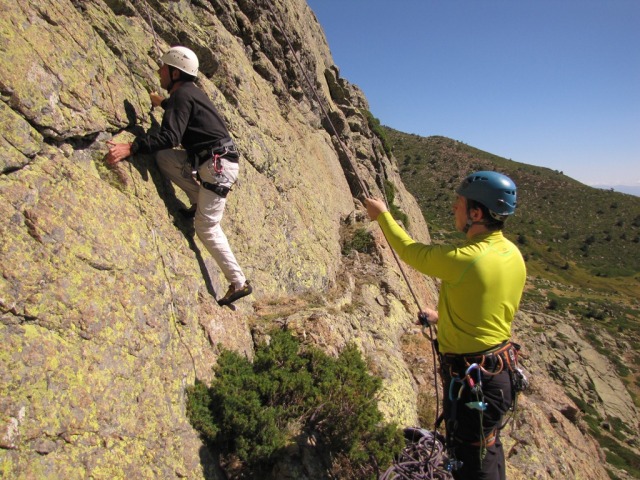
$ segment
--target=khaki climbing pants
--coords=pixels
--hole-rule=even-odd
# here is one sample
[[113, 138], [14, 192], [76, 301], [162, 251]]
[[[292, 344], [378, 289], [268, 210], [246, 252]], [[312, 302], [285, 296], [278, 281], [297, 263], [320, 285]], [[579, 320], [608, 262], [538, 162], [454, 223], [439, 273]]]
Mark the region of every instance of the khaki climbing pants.
[[[176, 185], [184, 191], [192, 204], [197, 203], [197, 210], [195, 216], [195, 230], [199, 238], [216, 262], [229, 283], [237, 289], [242, 288], [247, 280], [232, 251], [227, 238], [220, 225], [226, 204], [226, 200], [215, 193], [200, 186], [193, 178], [191, 174], [191, 166], [187, 158], [187, 153], [182, 150], [169, 149], [156, 152], [156, 159], [158, 166], [163, 174]], [[239, 171], [239, 163], [221, 158], [222, 172], [214, 171], [213, 161], [209, 160], [201, 165], [198, 172], [201, 180], [210, 183], [230, 187], [236, 182]]]

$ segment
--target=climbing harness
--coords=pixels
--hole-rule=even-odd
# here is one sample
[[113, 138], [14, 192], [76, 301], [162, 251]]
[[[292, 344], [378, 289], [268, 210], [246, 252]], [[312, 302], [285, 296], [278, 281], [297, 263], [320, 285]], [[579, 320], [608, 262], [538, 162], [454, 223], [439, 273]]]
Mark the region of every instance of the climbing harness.
[[[476, 410], [479, 415], [480, 440], [469, 444], [475, 447], [480, 447], [480, 461], [484, 458], [487, 449], [494, 445], [497, 439], [498, 432], [506, 426], [515, 413], [517, 406], [517, 394], [528, 387], [528, 380], [518, 361], [519, 344], [507, 341], [492, 350], [464, 355], [448, 354], [440, 354], [440, 361], [443, 371], [443, 378], [449, 379], [448, 399], [450, 403], [450, 413], [447, 423], [446, 447], [451, 454], [451, 461], [456, 463], [455, 450], [457, 442], [456, 431], [458, 427], [458, 414], [463, 405], [472, 410]], [[506, 371], [508, 372], [513, 396], [509, 409], [511, 413], [502, 423], [485, 434], [483, 424], [483, 413], [489, 405], [484, 399], [482, 377], [494, 377]], [[469, 399], [463, 404], [461, 400], [466, 390]]]
[[[200, 152], [189, 155], [187, 161], [191, 166], [191, 170], [190, 174], [194, 181], [206, 189], [215, 193], [222, 198], [226, 198], [228, 194], [232, 189], [232, 185], [228, 187], [223, 185], [224, 181], [230, 183], [228, 178], [224, 174], [224, 166], [222, 162], [223, 158], [228, 161], [235, 163], [238, 161], [237, 157], [238, 153], [234, 142], [230, 138], [220, 142], [220, 146], [206, 149]], [[200, 159], [205, 159], [205, 163], [211, 174], [217, 181], [214, 183], [207, 182], [202, 180], [199, 174], [200, 164]]]

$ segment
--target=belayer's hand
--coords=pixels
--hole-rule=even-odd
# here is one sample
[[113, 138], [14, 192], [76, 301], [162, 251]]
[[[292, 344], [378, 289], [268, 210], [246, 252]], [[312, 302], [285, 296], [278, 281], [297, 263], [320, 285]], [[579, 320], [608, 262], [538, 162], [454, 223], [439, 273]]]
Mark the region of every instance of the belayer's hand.
[[[435, 310], [430, 308], [426, 308], [421, 312], [419, 314], [419, 320], [417, 323], [425, 327], [428, 325], [433, 325], [437, 323], [439, 318], [438, 312]], [[426, 323], [427, 324], [423, 324], [423, 318]]]
[[112, 166], [131, 155], [131, 143], [114, 143], [108, 140], [107, 143], [110, 147], [107, 155], [105, 158], [106, 163]]
[[367, 211], [370, 220], [375, 221], [381, 213], [388, 211], [386, 204], [382, 200], [373, 198], [365, 198], [365, 204]]

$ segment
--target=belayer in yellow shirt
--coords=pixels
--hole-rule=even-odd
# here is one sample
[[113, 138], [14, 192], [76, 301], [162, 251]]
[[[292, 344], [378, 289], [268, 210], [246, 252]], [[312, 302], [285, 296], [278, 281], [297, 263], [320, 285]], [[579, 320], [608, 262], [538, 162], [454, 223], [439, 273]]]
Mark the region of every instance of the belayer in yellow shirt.
[[402, 260], [424, 274], [441, 279], [437, 318], [429, 320], [438, 322], [437, 340], [444, 388], [444, 417], [447, 433], [447, 446], [451, 461], [450, 466], [455, 479], [505, 480], [504, 455], [499, 435], [505, 413], [512, 407], [515, 394], [527, 384], [517, 363], [518, 346], [510, 342], [511, 324], [520, 302], [526, 278], [525, 264], [519, 249], [501, 234], [505, 220], [516, 211], [516, 185], [509, 177], [493, 171], [480, 171], [467, 176], [456, 191], [457, 197], [453, 206], [456, 229], [466, 234], [466, 241], [462, 246], [444, 245], [427, 245], [414, 241], [394, 220], [383, 202], [377, 199], [366, 199], [366, 205], [370, 220], [377, 220], [390, 244]]

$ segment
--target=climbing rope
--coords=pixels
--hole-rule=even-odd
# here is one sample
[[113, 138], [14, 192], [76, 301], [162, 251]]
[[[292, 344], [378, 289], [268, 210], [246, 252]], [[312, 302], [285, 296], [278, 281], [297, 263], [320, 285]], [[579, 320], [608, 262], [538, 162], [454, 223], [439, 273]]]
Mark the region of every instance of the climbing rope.
[[[435, 424], [433, 432], [423, 430], [424, 434], [417, 442], [415, 441], [404, 450], [400, 459], [394, 463], [381, 479], [450, 479], [452, 474], [444, 468], [444, 448], [441, 441], [436, 439]], [[351, 167], [354, 175], [364, 196], [369, 197], [369, 190], [359, 174], [348, 150], [326, 110], [314, 86], [308, 76], [288, 36], [282, 18], [275, 13], [270, 1], [266, 1], [266, 5], [285, 40], [300, 70], [322, 113], [326, 119]], [[436, 394], [436, 420], [439, 416], [440, 404], [435, 345], [433, 341], [434, 337], [433, 327], [422, 313], [420, 302], [396, 253], [389, 244], [390, 249], [416, 305], [419, 313], [418, 317], [422, 326], [422, 332], [425, 336], [428, 328], [431, 342], [434, 373], [434, 383]], [[385, 204], [389, 207], [384, 186], [384, 173], [381, 165], [381, 170], [378, 174], [381, 179], [380, 188], [384, 198]], [[389, 242], [385, 235], [385, 239]]]
[[[436, 401], [434, 432], [437, 430], [436, 424], [440, 414], [440, 391], [437, 372], [437, 353], [434, 340], [435, 334], [433, 327], [428, 321], [428, 318], [424, 315], [417, 295], [413, 289], [405, 270], [396, 252], [390, 245], [387, 238], [386, 239], [390, 249], [406, 284], [411, 294], [418, 309], [418, 318], [422, 327], [422, 333], [429, 339], [432, 352], [434, 385]], [[436, 445], [434, 441], [431, 444], [432, 448], [430, 453], [425, 460], [433, 469], [440, 465], [441, 459], [436, 453]], [[377, 162], [381, 165], [379, 175], [381, 179], [381, 189], [385, 203], [388, 207], [389, 204], [383, 182], [384, 176], [382, 169], [382, 162]], [[438, 478], [436, 477], [404, 477], [407, 478], [414, 478], [417, 480], [421, 478]], [[425, 334], [428, 328], [429, 335]]]
[[[400, 457], [381, 479], [447, 479], [452, 478], [445, 468], [443, 443], [437, 438], [437, 433], [420, 429], [423, 433], [418, 440], [413, 439], [410, 445], [404, 449]], [[349, 151], [332, 121], [293, 46], [288, 36], [281, 17], [274, 12], [271, 2], [265, 2], [285, 40], [293, 56], [323, 115], [326, 119], [342, 151], [350, 165], [354, 176], [362, 193], [366, 197], [370, 197], [369, 188], [358, 173], [357, 165], [353, 161]], [[164, 272], [171, 295], [171, 318], [180, 339], [191, 357], [195, 379], [196, 375], [195, 360], [188, 346], [184, 340], [177, 326], [175, 308], [175, 293], [169, 279], [165, 260], [156, 237], [155, 230], [149, 226], [153, 236], [155, 246], [162, 263]], [[419, 312], [423, 312], [419, 300], [395, 251], [390, 248]], [[160, 59], [160, 52], [158, 39], [147, 2], [143, 2], [144, 7], [153, 36], [157, 55]], [[434, 339], [433, 327], [426, 321], [422, 322], [423, 318], [419, 313], [423, 328], [423, 334], [429, 328], [429, 338]], [[437, 375], [433, 374], [437, 401], [439, 402]], [[437, 371], [435, 349], [431, 341], [434, 360], [434, 373]], [[383, 181], [380, 189], [383, 193], [385, 202], [389, 206], [384, 187]], [[436, 410], [436, 418], [440, 407], [438, 402]], [[384, 172], [380, 172], [380, 178], [384, 179]]]
[[138, 0], [138, 3], [142, 3], [145, 10], [148, 20], [153, 36], [154, 40], [154, 44], [158, 62], [161, 57], [162, 53], [159, 47], [159, 43], [157, 35], [155, 30], [153, 21], [150, 12], [148, 2], [140, 0]]
[[296, 62], [323, 115], [327, 120], [342, 150], [349, 162], [353, 171], [354, 175], [363, 194], [366, 198], [370, 196], [368, 187], [362, 180], [347, 148], [340, 136], [321, 100], [307, 73], [292, 44], [286, 32], [283, 21], [280, 16], [275, 13], [270, 1], [266, 1], [265, 4], [275, 19], [278, 27], [282, 34]]
[[[191, 361], [194, 375], [194, 379], [197, 378], [195, 359], [188, 345], [184, 339], [177, 325], [177, 317], [175, 305], [176, 303], [176, 295], [170, 280], [167, 266], [164, 255], [160, 248], [155, 229], [147, 220], [147, 226], [152, 235], [155, 247], [162, 264], [162, 269], [170, 292], [171, 300], [169, 304], [170, 308], [170, 318], [180, 341], [186, 349]], [[96, 30], [92, 28], [94, 37], [96, 43], [95, 47], [101, 62], [103, 72], [106, 72], [104, 60], [99, 48]], [[139, 195], [137, 183], [133, 180], [134, 194], [138, 204], [138, 211], [143, 212], [142, 202]], [[155, 41], [156, 50], [159, 52], [158, 45], [158, 40], [156, 35], [148, 8], [148, 4], [144, 3]], [[113, 106], [117, 116], [118, 109], [116, 108], [113, 94], [110, 87], [108, 86]], [[135, 179], [135, 175], [133, 175], [133, 166], [129, 162], [130, 178]], [[72, 33], [63, 26], [72, 39], [73, 37]], [[147, 218], [144, 214], [142, 218]]]
[[424, 429], [410, 428], [405, 430], [405, 437], [411, 442], [402, 451], [392, 466], [387, 469], [378, 480], [448, 480], [452, 478], [450, 471], [444, 466], [447, 465], [444, 446], [442, 440], [432, 432]]
[[[369, 197], [369, 189], [360, 176], [348, 150], [326, 110], [323, 105], [317, 91], [310, 80], [286, 32], [282, 19], [274, 11], [271, 2], [266, 2], [267, 7], [276, 21], [277, 25], [286, 41], [298, 66], [322, 112], [331, 128], [344, 154], [348, 159], [354, 174], [364, 195]], [[421, 305], [415, 292], [412, 287], [399, 259], [393, 249], [391, 249], [399, 266], [404, 279], [415, 302], [419, 311], [422, 311]], [[386, 205], [389, 206], [384, 187], [382, 184], [381, 189]], [[384, 178], [384, 173], [380, 172], [381, 177]]]
[[[177, 324], [176, 301], [177, 296], [174, 290], [168, 271], [167, 263], [165, 257], [160, 247], [155, 228], [149, 221], [147, 217], [143, 214], [143, 218], [147, 219], [147, 226], [153, 238], [155, 248], [162, 265], [162, 271], [170, 292], [169, 313], [170, 322], [173, 326], [177, 334], [179, 341], [184, 347], [190, 358], [193, 371], [193, 376], [194, 382], [197, 377], [197, 370], [194, 356], [189, 346], [186, 342]], [[147, 2], [139, 1], [142, 5], [147, 16], [154, 40], [154, 45], [159, 60], [161, 56], [158, 38], [154, 26], [149, 7]], [[136, 197], [138, 210], [142, 213], [144, 211], [141, 199], [138, 190], [138, 186], [136, 182], [132, 164], [129, 162], [129, 174], [133, 181], [134, 192], [132, 196]], [[98, 49], [98, 53], [102, 63], [103, 71], [105, 71], [104, 60]], [[109, 87], [111, 95], [113, 104], [113, 95]], [[143, 105], [139, 97], [139, 105]], [[94, 36], [97, 35], [94, 28]], [[117, 111], [114, 103], [114, 110]], [[126, 52], [126, 48], [122, 51]]]

